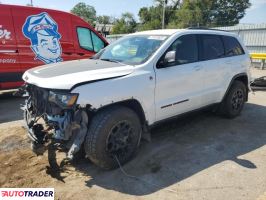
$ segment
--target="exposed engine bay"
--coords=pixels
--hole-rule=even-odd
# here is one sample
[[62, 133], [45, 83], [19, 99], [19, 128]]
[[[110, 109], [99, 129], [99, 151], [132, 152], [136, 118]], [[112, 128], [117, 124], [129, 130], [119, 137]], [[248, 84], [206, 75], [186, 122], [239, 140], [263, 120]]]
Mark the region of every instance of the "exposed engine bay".
[[32, 150], [39, 155], [49, 141], [55, 141], [65, 146], [68, 150], [67, 159], [72, 160], [75, 154], [80, 150], [86, 136], [88, 129], [88, 113], [90, 112], [88, 107], [81, 107], [75, 104], [79, 94], [73, 94], [68, 91], [58, 90], [52, 90], [41, 88], [30, 84], [28, 84], [23, 87], [22, 91], [27, 98], [23, 107], [24, 113], [24, 118], [28, 131], [28, 135], [32, 142]]

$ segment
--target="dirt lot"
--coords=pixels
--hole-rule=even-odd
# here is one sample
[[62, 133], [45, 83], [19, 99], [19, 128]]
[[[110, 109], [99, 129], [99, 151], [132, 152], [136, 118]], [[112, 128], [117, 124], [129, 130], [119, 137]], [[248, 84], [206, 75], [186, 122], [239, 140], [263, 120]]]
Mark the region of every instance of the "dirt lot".
[[[124, 166], [125, 172], [138, 178], [132, 178], [124, 175], [119, 169], [112, 171], [103, 171], [92, 164], [85, 158], [78, 161], [71, 165], [59, 165], [65, 155], [61, 152], [57, 152], [56, 157], [52, 148], [42, 156], [36, 156], [29, 149], [29, 144], [21, 121], [15, 121], [21, 119], [22, 115], [18, 105], [24, 101], [8, 94], [0, 95], [0, 187], [54, 187], [57, 199], [149, 199], [229, 199], [266, 199], [266, 117], [266, 92], [258, 92], [250, 94], [250, 98], [241, 116], [233, 120], [229, 120], [218, 117], [209, 112], [201, 112], [166, 123], [152, 130], [152, 139], [150, 143], [142, 142], [138, 155], [134, 160]], [[255, 70], [254, 74], [261, 75], [261, 71]]]

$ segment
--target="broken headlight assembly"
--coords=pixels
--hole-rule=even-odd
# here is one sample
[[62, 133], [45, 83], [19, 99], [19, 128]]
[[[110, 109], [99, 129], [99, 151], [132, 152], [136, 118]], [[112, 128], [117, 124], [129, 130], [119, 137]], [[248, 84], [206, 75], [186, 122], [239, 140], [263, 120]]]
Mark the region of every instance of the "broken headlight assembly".
[[51, 91], [49, 92], [48, 101], [53, 103], [64, 109], [70, 108], [74, 106], [78, 98], [78, 94], [72, 93], [64, 93]]
[[50, 144], [60, 144], [64, 149], [68, 150], [67, 159], [72, 160], [75, 154], [79, 151], [87, 133], [88, 117], [86, 108], [81, 107], [76, 104], [79, 94], [58, 90], [51, 90], [31, 85], [27, 85], [25, 92], [30, 93], [23, 108], [24, 112], [24, 118], [28, 131], [28, 135], [32, 142], [31, 143], [32, 150], [38, 155], [43, 154]]

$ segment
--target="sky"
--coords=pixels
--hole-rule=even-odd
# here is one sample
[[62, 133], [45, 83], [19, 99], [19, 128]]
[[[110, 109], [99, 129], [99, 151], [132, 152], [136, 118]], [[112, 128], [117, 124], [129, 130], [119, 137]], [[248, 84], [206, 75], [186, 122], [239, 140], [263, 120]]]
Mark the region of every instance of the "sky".
[[[33, 3], [35, 6], [56, 9], [66, 11], [70, 11], [74, 6], [76, 4], [81, 1], [87, 4], [94, 6], [97, 12], [97, 15], [109, 15], [115, 17], [119, 17], [124, 12], [130, 12], [134, 14], [137, 19], [139, 9], [145, 6], [149, 6], [153, 5], [154, 1], [152, 0], [33, 0]], [[250, 0], [252, 5], [248, 10], [247, 8], [245, 17], [241, 19], [240, 23], [255, 23], [259, 24], [262, 23], [266, 23], [266, 0]], [[25, 5], [31, 2], [28, 0], [0, 0], [3, 3], [10, 4]]]

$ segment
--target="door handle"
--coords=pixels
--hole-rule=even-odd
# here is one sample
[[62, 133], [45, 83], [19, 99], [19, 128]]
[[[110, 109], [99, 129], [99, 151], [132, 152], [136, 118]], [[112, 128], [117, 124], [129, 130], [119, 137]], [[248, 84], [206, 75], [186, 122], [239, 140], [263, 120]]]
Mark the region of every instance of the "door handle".
[[86, 54], [84, 53], [77, 53], [78, 55], [83, 56]]
[[18, 50], [0, 50], [0, 53], [18, 53]]
[[194, 70], [198, 71], [202, 69], [202, 66], [198, 65], [196, 66], [194, 66]]

